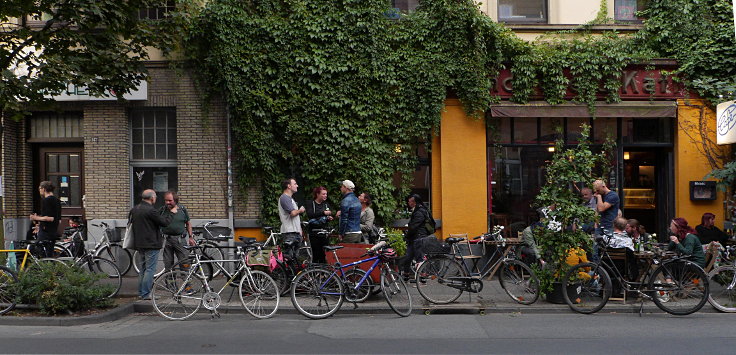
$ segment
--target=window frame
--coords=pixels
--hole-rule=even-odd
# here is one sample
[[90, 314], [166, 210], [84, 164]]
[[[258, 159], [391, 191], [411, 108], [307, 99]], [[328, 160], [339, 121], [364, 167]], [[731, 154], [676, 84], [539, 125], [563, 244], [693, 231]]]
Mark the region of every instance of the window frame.
[[[176, 107], [142, 107], [130, 110], [128, 115], [129, 125], [129, 172], [130, 196], [131, 206], [135, 205], [136, 198], [135, 193], [135, 185], [134, 181], [135, 177], [135, 168], [175, 168], [177, 177], [175, 186], [178, 186], [179, 179], [178, 162], [178, 117]], [[170, 130], [173, 129], [169, 125], [169, 117], [167, 116], [166, 124], [167, 140], [165, 144], [166, 148], [166, 159], [134, 159], [133, 150], [134, 143], [133, 138], [134, 127], [133, 122], [137, 114], [151, 113], [162, 112], [173, 115], [174, 130], [175, 136], [173, 142], [168, 140]], [[174, 158], [170, 158], [169, 149], [173, 143], [175, 154]], [[142, 145], [146, 145], [145, 139], [145, 135], [141, 135]], [[154, 140], [153, 146], [157, 144], [155, 132], [153, 136]], [[157, 128], [155, 118], [153, 127], [154, 133]], [[166, 191], [156, 191], [159, 196]], [[145, 128], [145, 122], [143, 127]]]
[[[496, 1], [497, 22], [501, 22], [509, 24], [549, 24], [549, 0], [539, 0], [542, 4], [543, 18], [539, 19], [531, 19], [527, 18], [521, 19], [506, 18], [502, 18], [501, 16], [500, 5], [501, 7], [500, 1]], [[517, 0], [509, 0], [512, 1], [519, 1]]]

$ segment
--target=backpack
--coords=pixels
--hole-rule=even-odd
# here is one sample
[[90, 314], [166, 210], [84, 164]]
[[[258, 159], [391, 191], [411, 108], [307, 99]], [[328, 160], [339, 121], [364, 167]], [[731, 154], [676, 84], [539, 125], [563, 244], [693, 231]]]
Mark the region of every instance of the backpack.
[[428, 209], [424, 209], [426, 210], [425, 221], [425, 228], [427, 231], [427, 235], [429, 235], [433, 234], [436, 230], [436, 223], [434, 219]]

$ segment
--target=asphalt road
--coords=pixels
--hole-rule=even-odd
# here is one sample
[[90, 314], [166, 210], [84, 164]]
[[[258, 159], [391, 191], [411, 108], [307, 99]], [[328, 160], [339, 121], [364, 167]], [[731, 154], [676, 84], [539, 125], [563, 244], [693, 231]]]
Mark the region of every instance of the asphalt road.
[[382, 354], [386, 353], [457, 354], [483, 353], [514, 354], [625, 354], [630, 353], [675, 354], [733, 354], [736, 342], [735, 315], [729, 314], [700, 313], [684, 317], [676, 317], [664, 314], [599, 314], [588, 316], [573, 314], [516, 314], [477, 315], [413, 315], [404, 319], [391, 314], [361, 315], [338, 314], [330, 319], [314, 321], [295, 315], [280, 315], [268, 320], [255, 320], [244, 314], [225, 314], [222, 318], [212, 320], [205, 314], [200, 314], [190, 320], [182, 322], [167, 321], [155, 315], [143, 314], [133, 315], [114, 322], [93, 325], [58, 327], [0, 326], [0, 353], [290, 353], [294, 354], [317, 353], [359, 353]]

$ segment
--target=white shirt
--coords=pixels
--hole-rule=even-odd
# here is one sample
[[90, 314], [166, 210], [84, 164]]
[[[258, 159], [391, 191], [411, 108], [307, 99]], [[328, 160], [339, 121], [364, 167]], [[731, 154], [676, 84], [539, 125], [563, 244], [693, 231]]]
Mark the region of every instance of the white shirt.
[[608, 236], [608, 248], [627, 248], [634, 251], [634, 246], [632, 238], [625, 232], [614, 232], [612, 235]]

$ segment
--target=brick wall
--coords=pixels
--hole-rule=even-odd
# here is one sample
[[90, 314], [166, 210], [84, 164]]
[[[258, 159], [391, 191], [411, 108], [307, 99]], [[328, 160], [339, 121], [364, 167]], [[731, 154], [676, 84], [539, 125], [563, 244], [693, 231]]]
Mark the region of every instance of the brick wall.
[[34, 188], [33, 177], [33, 156], [29, 145], [25, 143], [25, 129], [27, 125], [25, 120], [18, 121], [8, 118], [4, 118], [2, 134], [2, 171], [4, 190], [3, 206], [6, 218], [27, 218], [33, 211], [33, 198], [37, 197], [37, 193]]
[[128, 115], [125, 106], [112, 102], [97, 102], [85, 105], [83, 122], [84, 126], [84, 170], [85, 192], [85, 213], [87, 219], [106, 219], [125, 218], [130, 207], [131, 201], [129, 159], [129, 146], [130, 136]]

